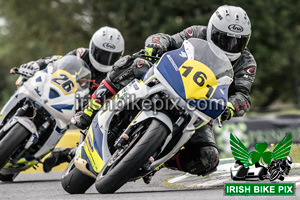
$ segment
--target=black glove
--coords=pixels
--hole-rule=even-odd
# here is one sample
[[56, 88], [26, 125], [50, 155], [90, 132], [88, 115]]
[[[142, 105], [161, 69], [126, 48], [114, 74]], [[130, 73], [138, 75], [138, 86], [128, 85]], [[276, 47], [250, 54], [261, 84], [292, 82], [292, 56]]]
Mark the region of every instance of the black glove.
[[229, 120], [233, 117], [234, 113], [234, 109], [235, 110], [232, 104], [233, 103], [228, 102], [227, 105], [227, 106], [226, 110], [222, 113], [221, 118], [220, 116], [221, 121]]
[[162, 45], [158, 43], [150, 43], [146, 45], [145, 48], [145, 55], [159, 57], [163, 56], [161, 55], [166, 52], [166, 48]]
[[80, 111], [76, 113], [74, 117], [72, 117], [71, 122], [73, 124], [80, 129], [82, 129], [82, 130], [87, 128], [91, 123], [93, 118], [93, 115], [90, 116], [83, 111]]

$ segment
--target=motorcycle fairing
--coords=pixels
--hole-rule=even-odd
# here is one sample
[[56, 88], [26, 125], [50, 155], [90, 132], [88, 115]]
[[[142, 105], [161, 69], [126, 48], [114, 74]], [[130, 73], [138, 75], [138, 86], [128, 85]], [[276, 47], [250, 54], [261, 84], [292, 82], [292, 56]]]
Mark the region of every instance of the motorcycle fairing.
[[[219, 76], [218, 71], [197, 60], [189, 59], [189, 55], [185, 52], [185, 47], [184, 45], [179, 49], [168, 52], [164, 54], [157, 66], [158, 71], [162, 74], [164, 78], [168, 83], [176, 92], [179, 96], [191, 105], [210, 117], [214, 119], [216, 118], [226, 109], [227, 101], [228, 88], [230, 84], [226, 83], [221, 84], [217, 78]], [[211, 109], [211, 107], [218, 108], [216, 109]], [[223, 77], [218, 78], [222, 79]]]
[[77, 90], [77, 85], [76, 81], [72, 75], [68, 72], [64, 70], [58, 70], [52, 74], [51, 79], [51, 84], [55, 86], [65, 95], [67, 95], [75, 93]]
[[185, 87], [179, 71], [179, 67], [181, 67], [183, 63], [188, 59], [186, 58], [177, 56], [183, 51], [184, 51], [184, 47], [181, 47], [180, 49], [172, 51], [165, 53], [159, 62], [157, 66], [157, 68], [164, 77], [173, 88], [178, 94], [181, 98], [185, 99]]
[[[103, 166], [103, 156], [102, 149], [98, 147], [102, 147], [103, 139], [103, 134], [99, 127], [97, 122], [98, 118], [96, 117], [95, 117], [90, 127], [87, 135], [85, 139], [85, 144], [83, 149], [84, 154], [81, 155], [81, 158], [85, 159], [91, 165], [94, 172], [99, 173], [101, 170]], [[76, 153], [78, 157], [80, 153], [82, 152], [76, 152]]]
[[[80, 93], [80, 97], [89, 93], [89, 90], [79, 83], [81, 77], [89, 80], [90, 74], [90, 70], [85, 68], [81, 65], [74, 66], [72, 65], [64, 70], [63, 66], [59, 69], [55, 71], [53, 65], [49, 64], [46, 69], [36, 72], [33, 77], [28, 79], [23, 85], [19, 87], [15, 93], [5, 105], [1, 111], [0, 124], [7, 118], [8, 114], [16, 107], [19, 102], [30, 100], [34, 107], [43, 107], [47, 112], [49, 116], [53, 116], [55, 119], [53, 131], [49, 137], [36, 153], [19, 159], [16, 164], [8, 163], [1, 169], [1, 173], [5, 173], [9, 174], [25, 170], [38, 163], [49, 151], [53, 149], [68, 128], [68, 125], [71, 118], [75, 113], [75, 108], [74, 104], [75, 96]], [[25, 149], [30, 148], [32, 144], [34, 144], [38, 136], [36, 132], [31, 130], [27, 127], [28, 130], [33, 133], [25, 145]], [[57, 85], [50, 83], [55, 78]], [[18, 123], [19, 123], [26, 127], [25, 123], [21, 124], [21, 117]], [[62, 90], [69, 92], [68, 95], [64, 94]], [[49, 92], [54, 90], [56, 94]], [[36, 126], [31, 123], [32, 128]], [[67, 62], [65, 66], [68, 67], [68, 63]], [[71, 56], [65, 59], [71, 58]]]

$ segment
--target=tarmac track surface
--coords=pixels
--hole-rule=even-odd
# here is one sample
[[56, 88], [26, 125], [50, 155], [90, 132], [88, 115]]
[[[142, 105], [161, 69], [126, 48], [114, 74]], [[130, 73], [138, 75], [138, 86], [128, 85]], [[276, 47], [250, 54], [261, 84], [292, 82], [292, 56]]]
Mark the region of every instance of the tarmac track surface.
[[[8, 183], [0, 182], [0, 199], [15, 199], [13, 200], [22, 199], [34, 199], [38, 200], [43, 199], [53, 199], [57, 200], [64, 199], [80, 200], [85, 199], [97, 199], [110, 200], [114, 199], [119, 200], [145, 200], [152, 199], [159, 200], [163, 199], [178, 200], [223, 199], [241, 199], [241, 197], [225, 197], [224, 194], [223, 188], [216, 188], [210, 189], [200, 188], [196, 189], [178, 188], [174, 188], [166, 187], [163, 183], [164, 180], [172, 176], [176, 176], [183, 173], [165, 169], [163, 169], [156, 173], [149, 185], [144, 184], [143, 180], [139, 180], [135, 182], [131, 182], [126, 184], [114, 194], [103, 195], [98, 193], [93, 185], [84, 195], [71, 195], [64, 191], [61, 185], [60, 180], [61, 172], [52, 172], [47, 174], [43, 173], [25, 173], [18, 176], [13, 183]], [[273, 197], [268, 198], [261, 196], [263, 197], [246, 197], [246, 199], [283, 199], [283, 197]], [[284, 197], [290, 199], [297, 199], [297, 197]], [[296, 194], [300, 192], [298, 187]]]

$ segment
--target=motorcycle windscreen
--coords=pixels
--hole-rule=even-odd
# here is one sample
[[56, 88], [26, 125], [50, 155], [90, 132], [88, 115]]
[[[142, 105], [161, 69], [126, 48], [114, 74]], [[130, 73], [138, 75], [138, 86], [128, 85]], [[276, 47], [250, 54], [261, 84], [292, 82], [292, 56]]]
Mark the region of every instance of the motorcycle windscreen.
[[233, 72], [231, 64], [229, 60], [219, 48], [215, 46], [211, 46], [208, 42], [200, 39], [189, 39], [189, 41], [194, 47], [194, 59], [188, 59], [187, 53], [185, 50], [184, 46], [176, 50], [168, 52], [162, 57], [157, 67], [160, 72], [180, 97], [188, 102], [193, 107], [199, 110], [212, 118], [216, 118], [225, 110], [228, 96], [228, 85], [218, 85], [218, 80], [224, 76], [233, 77]]
[[51, 98], [59, 96], [59, 94], [54, 94], [55, 92], [58, 93], [62, 92], [64, 96], [65, 95], [73, 94], [74, 93], [85, 89], [89, 87], [89, 86], [91, 75], [90, 69], [84, 61], [72, 55], [67, 55], [56, 61], [53, 65], [53, 73], [51, 79], [51, 84], [55, 86], [56, 88], [56, 92], [52, 91], [52, 94], [48, 94], [52, 97]]

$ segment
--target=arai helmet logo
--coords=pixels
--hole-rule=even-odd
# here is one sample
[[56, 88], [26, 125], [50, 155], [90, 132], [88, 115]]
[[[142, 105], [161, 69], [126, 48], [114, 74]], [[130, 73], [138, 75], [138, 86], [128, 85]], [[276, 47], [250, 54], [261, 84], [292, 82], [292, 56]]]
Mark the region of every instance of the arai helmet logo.
[[104, 47], [107, 49], [115, 49], [116, 48], [115, 45], [114, 45], [110, 43], [104, 43], [103, 46]]
[[239, 25], [233, 24], [232, 24], [228, 26], [228, 29], [233, 32], [240, 33], [243, 31], [243, 27]]

